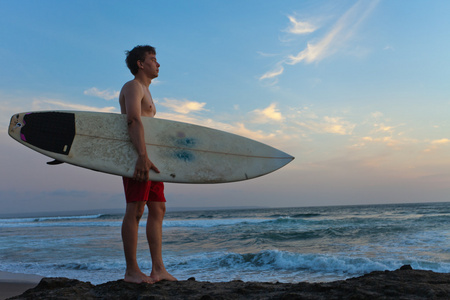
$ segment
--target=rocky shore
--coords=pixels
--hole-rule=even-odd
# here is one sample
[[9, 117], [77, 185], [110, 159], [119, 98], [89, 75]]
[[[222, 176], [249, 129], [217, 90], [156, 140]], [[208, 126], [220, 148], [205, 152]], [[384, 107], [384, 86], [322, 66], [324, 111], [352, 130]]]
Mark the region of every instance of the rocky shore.
[[274, 283], [234, 281], [217, 283], [199, 282], [192, 278], [185, 281], [171, 282], [163, 281], [152, 285], [148, 284], [132, 284], [119, 280], [98, 285], [66, 278], [43, 278], [36, 287], [28, 290], [23, 294], [9, 299], [153, 299], [272, 299], [391, 299], [450, 299], [450, 274], [421, 270], [414, 270], [409, 266], [404, 266], [398, 270], [392, 271], [376, 271], [360, 277], [339, 281], [323, 283]]

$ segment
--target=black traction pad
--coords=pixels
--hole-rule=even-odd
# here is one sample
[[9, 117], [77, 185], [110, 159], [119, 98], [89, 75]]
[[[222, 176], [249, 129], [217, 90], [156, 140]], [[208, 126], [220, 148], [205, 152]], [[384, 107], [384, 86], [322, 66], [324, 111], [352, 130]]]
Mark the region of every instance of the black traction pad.
[[75, 134], [75, 116], [73, 113], [57, 112], [38, 112], [34, 113], [30, 113], [25, 115], [23, 119], [24, 123], [21, 129], [21, 136], [24, 141], [38, 148], [52, 152], [66, 155], [69, 153]]

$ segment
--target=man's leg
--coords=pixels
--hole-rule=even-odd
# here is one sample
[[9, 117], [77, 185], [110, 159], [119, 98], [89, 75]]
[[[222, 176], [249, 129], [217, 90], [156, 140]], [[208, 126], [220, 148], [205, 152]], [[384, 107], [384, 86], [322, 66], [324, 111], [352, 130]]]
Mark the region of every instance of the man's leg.
[[168, 273], [165, 268], [162, 257], [162, 224], [166, 209], [164, 202], [152, 202], [150, 201], [147, 203], [148, 207], [147, 233], [147, 237], [150, 249], [152, 261], [152, 271], [150, 276], [153, 280], [158, 281], [163, 280], [176, 281], [177, 279]]
[[125, 256], [127, 266], [124, 280], [127, 282], [139, 283], [144, 282], [151, 283], [155, 282], [151, 278], [142, 273], [137, 263], [136, 254], [137, 250], [138, 232], [139, 222], [143, 214], [145, 207], [146, 202], [131, 202], [127, 203], [126, 210], [122, 225], [122, 237]]

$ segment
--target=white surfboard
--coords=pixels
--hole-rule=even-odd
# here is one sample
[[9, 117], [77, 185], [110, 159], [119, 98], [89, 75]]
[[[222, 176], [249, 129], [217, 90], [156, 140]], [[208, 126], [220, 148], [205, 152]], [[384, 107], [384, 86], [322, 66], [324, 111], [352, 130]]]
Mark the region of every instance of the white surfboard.
[[[218, 183], [239, 181], [254, 178], [274, 171], [282, 167], [294, 159], [292, 156], [267, 145], [244, 137], [214, 129], [186, 123], [154, 118], [142, 117], [145, 133], [146, 148], [149, 156], [161, 173], [150, 172], [149, 179], [156, 181], [184, 183]], [[55, 160], [98, 171], [132, 178], [138, 155], [129, 138], [127, 127], [126, 116], [122, 114], [75, 111], [39, 111], [35, 112], [19, 113], [12, 116], [8, 131], [10, 136], [24, 145]]]

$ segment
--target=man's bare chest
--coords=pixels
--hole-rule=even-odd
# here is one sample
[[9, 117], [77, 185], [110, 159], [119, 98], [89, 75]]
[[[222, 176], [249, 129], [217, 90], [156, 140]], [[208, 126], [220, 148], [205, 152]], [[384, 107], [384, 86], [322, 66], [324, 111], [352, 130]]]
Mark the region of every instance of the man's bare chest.
[[141, 109], [142, 115], [147, 116], [153, 117], [156, 113], [156, 108], [153, 100], [150, 94], [146, 94], [143, 99], [141, 103]]

